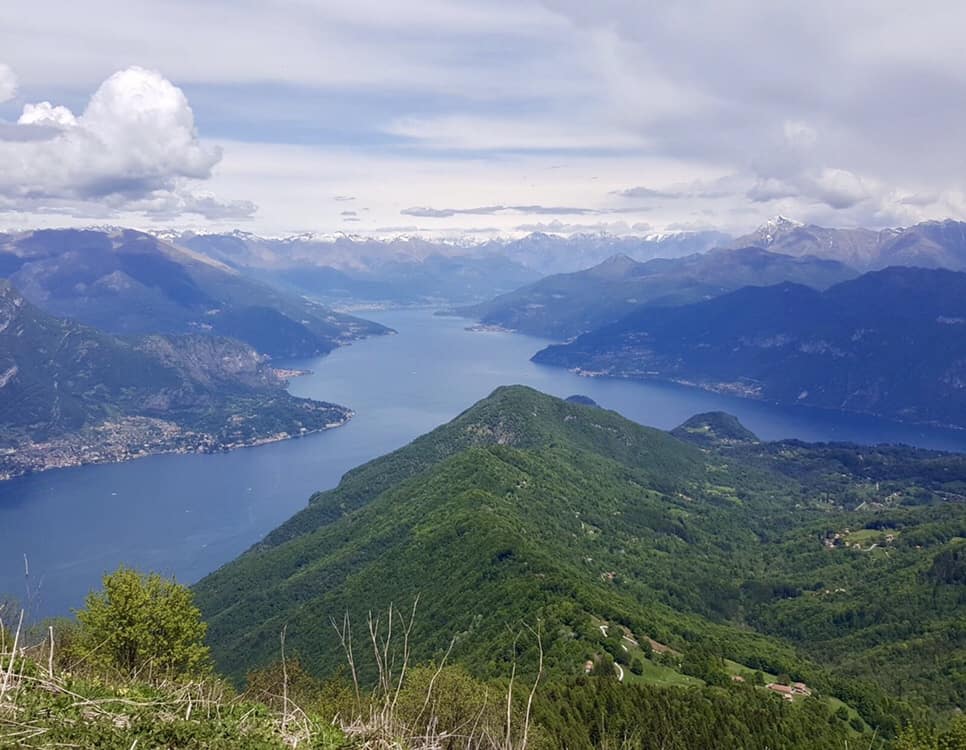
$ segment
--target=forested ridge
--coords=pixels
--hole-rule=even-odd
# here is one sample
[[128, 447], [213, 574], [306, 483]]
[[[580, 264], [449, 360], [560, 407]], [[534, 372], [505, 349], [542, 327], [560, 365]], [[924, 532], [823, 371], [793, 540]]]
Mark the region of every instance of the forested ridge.
[[251, 667], [275, 661], [280, 628], [308, 674], [331, 677], [344, 666], [333, 621], [346, 613], [359, 622], [371, 611], [420, 601], [411, 641], [415, 660], [448, 659], [482, 681], [504, 679], [514, 667], [533, 671], [535, 644], [518, 636], [523, 625], [541, 628], [546, 679], [573, 686], [593, 675], [623, 674], [624, 700], [638, 700], [632, 690], [699, 690], [726, 700], [777, 700], [764, 683], [807, 683], [812, 698], [796, 697], [786, 710], [818, 703], [849, 730], [891, 740], [909, 723], [948, 721], [966, 699], [966, 633], [963, 628], [962, 547], [966, 532], [963, 496], [966, 461], [960, 456], [893, 446], [810, 445], [794, 441], [766, 444], [721, 415], [703, 415], [672, 435], [638, 425], [599, 408], [564, 402], [522, 387], [501, 388], [454, 420], [404, 448], [349, 472], [337, 489], [314, 496], [309, 506], [241, 558], [205, 579], [195, 588], [219, 666], [240, 680]]

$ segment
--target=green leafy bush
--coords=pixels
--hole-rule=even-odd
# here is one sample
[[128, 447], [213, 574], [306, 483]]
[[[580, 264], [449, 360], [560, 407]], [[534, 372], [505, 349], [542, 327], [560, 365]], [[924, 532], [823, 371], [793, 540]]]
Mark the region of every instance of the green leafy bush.
[[103, 578], [103, 591], [89, 593], [84, 608], [76, 613], [81, 626], [76, 645], [77, 654], [83, 662], [93, 667], [112, 670], [129, 677], [139, 676], [155, 679], [201, 675], [210, 669], [210, 653], [204, 641], [207, 627], [189, 589], [157, 574], [143, 575], [124, 566]]

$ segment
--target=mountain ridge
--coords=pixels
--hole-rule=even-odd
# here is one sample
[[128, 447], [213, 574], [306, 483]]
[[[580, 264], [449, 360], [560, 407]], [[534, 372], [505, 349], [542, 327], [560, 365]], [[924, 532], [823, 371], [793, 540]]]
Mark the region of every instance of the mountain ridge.
[[76, 230], [41, 230], [0, 237], [0, 275], [9, 279], [27, 299], [53, 315], [68, 317], [114, 334], [182, 333], [219, 334], [244, 340], [269, 356], [294, 358], [322, 355], [338, 346], [368, 335], [388, 333], [381, 325], [335, 312], [319, 304], [254, 281], [216, 259], [161, 241], [147, 233], [124, 229], [108, 231]]
[[534, 361], [566, 367], [593, 374], [670, 380], [711, 390], [784, 403], [877, 414], [897, 419], [966, 427], [966, 394], [962, 369], [966, 357], [958, 327], [966, 320], [966, 274], [950, 270], [892, 267], [840, 283], [822, 292], [788, 282], [768, 287], [748, 287], [705, 302], [657, 311], [642, 309], [567, 344], [547, 347], [534, 355]]
[[104, 461], [116, 461], [159, 452], [215, 451], [295, 436], [340, 425], [352, 415], [347, 408], [328, 403], [295, 398], [285, 391], [285, 382], [264, 356], [240, 341], [197, 334], [155, 335], [121, 338], [39, 311], [5, 280], [0, 280], [0, 421], [4, 432], [0, 447], [0, 477], [7, 478], [32, 471]]
[[248, 274], [337, 304], [387, 304], [466, 303], [487, 299], [534, 281], [547, 273], [574, 271], [601, 261], [618, 251], [646, 259], [704, 251], [730, 237], [716, 232], [676, 233], [643, 237], [624, 237], [604, 233], [567, 236], [537, 232], [521, 237], [472, 241], [436, 240], [413, 234], [381, 238], [347, 234], [323, 235], [304, 234], [277, 238], [261, 237], [250, 233], [208, 234], [166, 232], [163, 236], [176, 244], [191, 247]]
[[547, 338], [565, 340], [615, 321], [636, 309], [648, 306], [673, 306], [707, 299], [750, 284], [765, 285], [790, 279], [823, 288], [857, 275], [856, 271], [836, 261], [810, 257], [798, 258], [753, 247], [730, 250], [715, 250], [674, 259], [656, 259], [641, 264], [626, 256], [616, 255], [596, 266], [576, 273], [551, 276], [482, 304], [458, 308], [453, 312], [480, 322]]
[[[942, 587], [928, 616], [913, 624], [905, 620], [933, 591], [918, 575], [954, 545], [962, 507], [938, 498], [963, 466], [963, 457], [902, 448], [725, 440], [697, 446], [596, 407], [564, 402], [519, 385], [498, 389], [453, 420], [408, 445], [347, 473], [337, 488], [315, 495], [305, 509], [251, 550], [196, 585], [197, 601], [208, 621], [216, 660], [233, 676], [274, 658], [281, 627], [307, 670], [320, 676], [338, 671], [341, 651], [330, 621], [348, 615], [355, 621], [392, 603], [406, 609], [419, 596], [413, 659], [440, 658], [453, 639], [449, 660], [484, 678], [505, 674], [511, 665], [516, 624], [541, 622], [547, 674], [581, 676], [586, 660], [616, 659], [627, 666], [632, 655], [620, 648], [650, 639], [684, 657], [683, 663], [645, 656], [644, 671], [663, 665], [706, 679], [732, 685], [726, 674], [693, 671], [688, 660], [705, 649], [746, 669], [788, 674], [822, 692], [857, 702], [869, 724], [895, 729], [908, 708], [895, 698], [898, 679], [943, 706], [956, 705], [966, 688], [954, 674], [965, 655], [955, 646], [941, 681], [921, 649], [934, 647], [955, 614], [955, 590]], [[875, 671], [876, 650], [856, 645], [873, 634], [875, 619], [852, 623], [830, 619], [841, 607], [872, 608], [877, 586], [901, 584], [910, 592], [882, 621], [922, 642], [906, 655], [890, 649], [893, 667], [886, 675]], [[879, 535], [884, 520], [901, 529], [902, 543], [882, 542], [891, 554], [873, 559], [834, 542], [829, 531], [868, 523], [866, 535]], [[857, 592], [833, 601], [820, 590], [838, 586]]]
[[862, 271], [878, 270], [897, 265], [966, 270], [966, 223], [952, 219], [924, 221], [908, 227], [873, 230], [861, 228], [830, 228], [796, 222], [781, 216], [732, 242], [732, 248], [750, 245], [796, 256], [809, 255], [834, 259], [852, 266]]

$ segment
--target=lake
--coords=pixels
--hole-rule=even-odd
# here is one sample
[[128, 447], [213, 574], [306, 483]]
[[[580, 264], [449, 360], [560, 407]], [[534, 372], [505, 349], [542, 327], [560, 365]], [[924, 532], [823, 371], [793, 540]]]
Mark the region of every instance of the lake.
[[398, 335], [365, 340], [320, 359], [286, 364], [313, 369], [313, 374], [292, 381], [291, 392], [344, 404], [357, 413], [345, 427], [307, 437], [224, 454], [155, 456], [127, 463], [56, 470], [0, 483], [0, 590], [23, 602], [31, 619], [68, 612], [82, 604], [85, 593], [99, 584], [100, 576], [122, 564], [175, 576], [189, 584], [231, 559], [302, 507], [314, 491], [333, 487], [347, 469], [392, 450], [453, 417], [500, 385], [521, 383], [558, 396], [582, 393], [640, 423], [669, 429], [699, 411], [724, 410], [735, 414], [760, 437], [904, 443], [966, 452], [966, 433], [899, 424], [868, 417], [819, 412], [799, 407], [780, 407], [669, 385], [579, 377], [563, 370], [535, 365], [528, 358], [547, 342], [510, 333], [466, 331], [466, 320], [435, 316], [427, 310], [373, 312], [369, 317], [397, 329]]

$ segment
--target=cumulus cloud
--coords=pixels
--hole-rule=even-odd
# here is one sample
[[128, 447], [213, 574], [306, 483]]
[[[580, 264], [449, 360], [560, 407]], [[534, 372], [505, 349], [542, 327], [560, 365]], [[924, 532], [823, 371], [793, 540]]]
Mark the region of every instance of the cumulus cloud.
[[[197, 182], [258, 199], [269, 231], [340, 226], [342, 201], [367, 200], [375, 224], [396, 224], [400, 207], [425, 224], [458, 224], [465, 233], [484, 221], [506, 231], [523, 221], [568, 217], [554, 206], [598, 207], [572, 216], [616, 213], [668, 227], [699, 220], [741, 233], [774, 212], [835, 224], [906, 222], [961, 213], [966, 142], [960, 135], [966, 70], [960, 31], [966, 23], [966, 5], [945, 0], [930, 4], [929, 11], [900, 0], [786, 2], [681, 0], [674, 3], [567, 0], [443, 2], [423, 0], [397, 8], [381, 0], [288, 3], [284, 14], [267, 4], [245, 3], [227, 21], [220, 5], [174, 0], [161, 4], [92, 0], [93, 5], [53, 0], [45, 4], [0, 4], [3, 54], [16, 61], [25, 93], [54, 87], [75, 103], [98, 77], [135, 59], [189, 86], [203, 128], [220, 127], [238, 139], [208, 181], [217, 153], [175, 120], [162, 134], [103, 133], [79, 106], [33, 96], [18, 122], [0, 123], [0, 196], [15, 205], [40, 208], [83, 202], [90, 213], [105, 205], [186, 206], [232, 211], [199, 201], [177, 201]], [[14, 96], [16, 79], [0, 65], [0, 101]], [[518, 206], [544, 203], [550, 216], [521, 217]], [[284, 162], [258, 155], [287, 149], [299, 156]], [[81, 23], [93, 15], [112, 18], [110, 25]], [[181, 45], [157, 45], [176, 34]], [[240, 46], [260, 54], [233, 55]], [[9, 102], [0, 111], [16, 120]], [[37, 44], [37, 28], [51, 44]]]
[[847, 170], [842, 169], [824, 168], [816, 176], [808, 181], [804, 192], [834, 209], [841, 209], [850, 208], [870, 198], [870, 193], [863, 181], [859, 176]]
[[115, 73], [100, 85], [81, 114], [75, 115], [70, 109], [46, 101], [25, 104], [16, 125], [0, 130], [0, 193], [29, 211], [40, 206], [78, 204], [76, 212], [82, 213], [93, 203], [163, 216], [193, 213], [208, 217], [249, 217], [256, 208], [248, 201], [221, 202], [209, 194], [194, 194], [191, 183], [208, 179], [221, 157], [220, 149], [203, 144], [196, 131], [193, 112], [183, 92], [159, 74], [136, 66]]
[[852, 209], [874, 198], [887, 200], [887, 191], [874, 180], [863, 177], [850, 170], [837, 166], [823, 165], [822, 136], [818, 129], [801, 120], [784, 120], [776, 137], [759, 153], [751, 166], [755, 182], [745, 191], [745, 196], [754, 203], [769, 203], [794, 199], [799, 205], [816, 204], [835, 211]]
[[847, 170], [828, 168], [816, 170], [807, 170], [786, 179], [772, 178], [759, 178], [746, 193], [748, 198], [757, 203], [765, 203], [792, 198], [798, 198], [808, 202], [819, 203], [836, 210], [850, 209], [872, 198], [873, 194], [869, 186], [862, 178]]
[[49, 102], [45, 101], [37, 104], [26, 103], [17, 122], [18, 125], [28, 125], [45, 126], [60, 129], [64, 129], [76, 126], [77, 120], [71, 111], [63, 106], [54, 106]]
[[17, 92], [18, 84], [16, 76], [11, 68], [7, 64], [0, 63], [0, 103], [3, 103], [13, 98]]
[[[809, 3], [687, 0], [664, 5], [607, 0], [589, 4], [572, 0], [541, 0], [587, 35], [616, 36], [610, 55], [589, 59], [601, 80], [598, 111], [620, 119], [624, 126], [639, 133], [659, 153], [685, 162], [722, 165], [741, 177], [745, 185], [732, 193], [725, 212], [734, 214], [745, 198], [753, 208], [780, 200], [804, 213], [819, 212], [832, 222], [880, 221], [892, 215], [887, 208], [914, 204], [898, 202], [903, 195], [924, 193], [930, 187], [942, 194], [962, 188], [961, 170], [949, 169], [966, 158], [966, 149], [957, 126], [966, 89], [966, 66], [957, 32], [966, 21], [966, 5], [950, 2], [931, 3], [929, 13], [899, 0], [862, 0], [849, 4], [827, 0]], [[663, 98], [658, 117], [647, 100], [655, 74], [675, 95]], [[945, 198], [917, 205], [919, 218], [945, 210]]]

